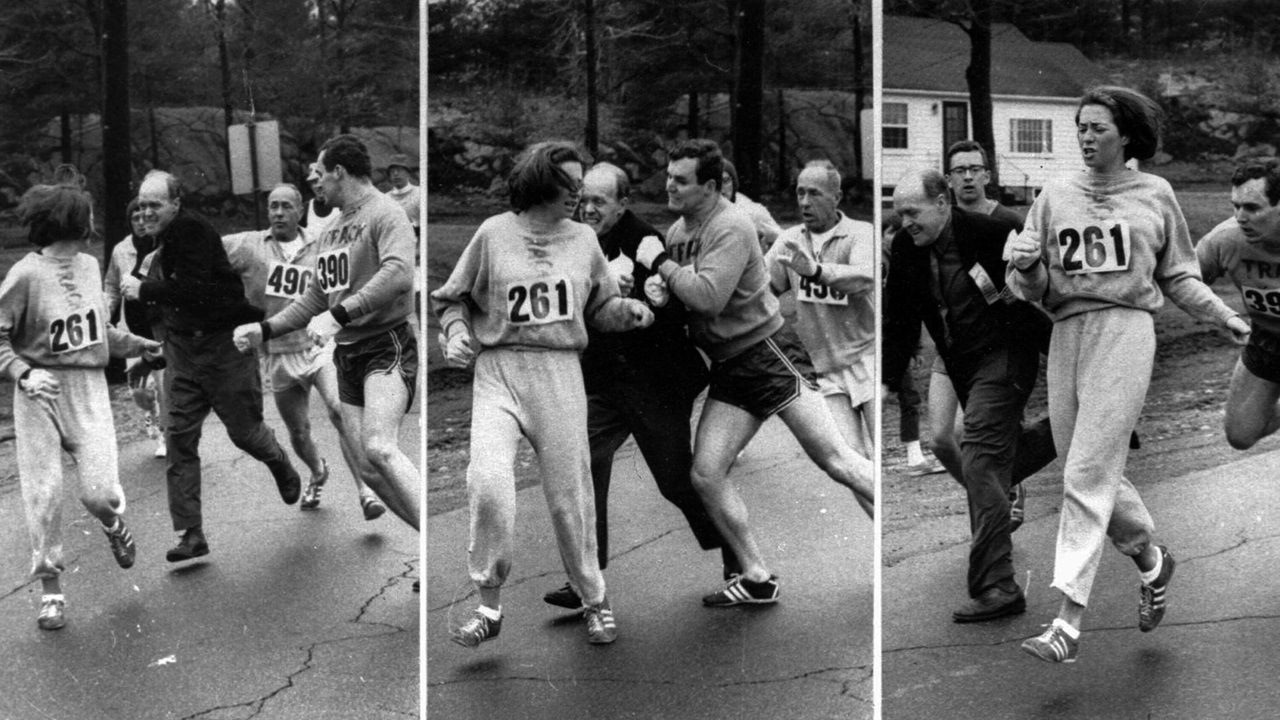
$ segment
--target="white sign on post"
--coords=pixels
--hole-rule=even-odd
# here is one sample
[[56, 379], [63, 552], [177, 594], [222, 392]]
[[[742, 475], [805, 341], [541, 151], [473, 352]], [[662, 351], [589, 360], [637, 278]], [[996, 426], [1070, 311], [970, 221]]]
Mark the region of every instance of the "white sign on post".
[[[251, 194], [255, 189], [268, 190], [282, 182], [282, 169], [278, 121], [255, 122], [252, 126], [246, 124], [232, 125], [227, 128], [231, 170], [232, 194]], [[253, 147], [256, 158], [257, 183], [255, 187], [250, 148], [251, 144], [249, 135], [251, 128], [253, 132]]]

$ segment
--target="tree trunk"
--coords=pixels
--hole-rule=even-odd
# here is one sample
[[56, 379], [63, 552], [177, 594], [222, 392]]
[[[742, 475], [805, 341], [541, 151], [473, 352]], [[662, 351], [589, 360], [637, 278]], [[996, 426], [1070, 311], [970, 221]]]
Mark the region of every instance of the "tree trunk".
[[[217, 34], [221, 79], [221, 88], [224, 111], [224, 129], [230, 127], [233, 123], [233, 113], [229, 59], [225, 28], [225, 0], [216, 0], [215, 11], [217, 22]], [[231, 164], [229, 144], [224, 137], [224, 158], [229, 178], [231, 171]]]
[[687, 125], [687, 130], [689, 138], [695, 138], [700, 136], [700, 114], [699, 97], [696, 91], [688, 92]]
[[856, 181], [853, 187], [861, 187], [862, 171], [864, 161], [862, 142], [862, 111], [865, 102], [866, 90], [863, 80], [864, 76], [862, 21], [862, 4], [859, 0], [851, 4], [853, 53], [854, 107], [852, 120], [854, 131], [853, 146], [855, 166], [847, 177]]
[[72, 163], [72, 159], [73, 155], [72, 151], [71, 130], [71, 114], [69, 109], [64, 105], [60, 114], [60, 158], [62, 163]]
[[785, 96], [779, 79], [778, 85], [775, 90], [778, 113], [778, 129], [777, 142], [778, 146], [777, 169], [777, 177], [773, 187], [775, 191], [782, 192], [788, 189], [789, 185], [790, 172], [787, 142], [787, 115], [785, 105]]
[[742, 191], [749, 195], [759, 194], [762, 131], [764, 34], [765, 0], [741, 0], [738, 8], [735, 62], [737, 90], [735, 94], [736, 110], [733, 131], [734, 155]]
[[586, 149], [594, 156], [598, 154], [598, 99], [596, 83], [597, 57], [597, 50], [595, 24], [595, 7], [594, 0], [583, 0], [585, 25], [585, 42], [587, 119], [585, 134]]
[[131, 231], [127, 210], [127, 206], [133, 194], [132, 182], [131, 143], [129, 104], [129, 72], [127, 0], [105, 0], [103, 10], [105, 15], [102, 39], [102, 50], [104, 78], [102, 112], [105, 229], [103, 266], [105, 270], [115, 244]]
[[1129, 44], [1132, 28], [1132, 0], [1122, 0], [1121, 5], [1121, 37], [1120, 41], [1114, 49], [1118, 52]]
[[998, 162], [999, 153], [994, 140], [993, 115], [993, 106], [991, 94], [991, 44], [992, 0], [972, 0], [973, 18], [971, 25], [967, 28], [971, 43], [970, 63], [965, 73], [970, 95], [974, 139], [986, 149], [991, 160], [990, 165], [991, 185], [999, 189]]

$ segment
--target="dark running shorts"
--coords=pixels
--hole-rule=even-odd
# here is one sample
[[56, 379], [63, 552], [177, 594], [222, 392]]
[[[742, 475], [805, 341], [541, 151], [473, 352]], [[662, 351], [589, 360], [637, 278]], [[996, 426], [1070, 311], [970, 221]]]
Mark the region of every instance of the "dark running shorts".
[[409, 324], [405, 322], [383, 333], [349, 344], [337, 344], [334, 353], [334, 364], [338, 373], [339, 398], [343, 403], [363, 407], [365, 403], [364, 382], [368, 375], [397, 373], [404, 382], [408, 391], [406, 412], [413, 402], [417, 383], [418, 363], [417, 343]]
[[1242, 349], [1241, 359], [1246, 369], [1257, 377], [1272, 383], [1280, 383], [1280, 337], [1254, 329], [1251, 333], [1247, 345]]
[[809, 356], [793, 332], [785, 327], [772, 336], [752, 346], [738, 355], [725, 361], [713, 362], [711, 369], [709, 398], [743, 409], [757, 417], [766, 418], [784, 410], [800, 396], [802, 384], [812, 390], [817, 391], [816, 378]]

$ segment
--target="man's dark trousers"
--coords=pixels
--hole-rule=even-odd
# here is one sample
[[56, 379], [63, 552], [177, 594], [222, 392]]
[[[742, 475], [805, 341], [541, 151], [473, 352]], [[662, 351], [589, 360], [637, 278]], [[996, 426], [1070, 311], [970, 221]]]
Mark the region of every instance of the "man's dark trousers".
[[274, 477], [286, 476], [291, 470], [289, 459], [264, 421], [262, 388], [257, 357], [240, 353], [234, 346], [231, 329], [198, 336], [185, 336], [169, 331], [165, 343], [166, 372], [165, 379], [169, 408], [167, 485], [170, 511], [174, 529], [179, 531], [202, 526], [201, 501], [201, 465], [198, 450], [204, 420], [212, 409], [223, 423], [232, 442], [240, 449], [267, 465]]
[[945, 359], [946, 367], [964, 411], [964, 431], [960, 443], [962, 469], [966, 486], [972, 535], [968, 575], [969, 595], [976, 598], [994, 585], [1010, 591], [1015, 583], [1011, 556], [1009, 488], [1050, 463], [1056, 455], [1048, 420], [1043, 420], [1024, 429], [1022, 423], [1024, 409], [1035, 383], [1039, 368], [1039, 348], [1035, 346], [1017, 347], [1012, 343]]
[[598, 555], [601, 568], [606, 568], [608, 555], [607, 501], [615, 454], [629, 436], [634, 436], [638, 447], [655, 480], [661, 494], [683, 513], [701, 548], [705, 550], [722, 547], [724, 541], [715, 527], [691, 481], [692, 460], [690, 418], [696, 394], [660, 381], [643, 378], [629, 363], [615, 367], [610, 378], [588, 395], [588, 430], [591, 458], [591, 470], [595, 496]]

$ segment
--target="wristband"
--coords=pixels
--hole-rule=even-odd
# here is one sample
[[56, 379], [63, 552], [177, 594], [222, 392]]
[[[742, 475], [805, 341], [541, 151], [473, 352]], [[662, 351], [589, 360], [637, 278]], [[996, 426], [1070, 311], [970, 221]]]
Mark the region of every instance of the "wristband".
[[343, 305], [338, 305], [330, 310], [330, 312], [339, 325], [345, 327], [351, 320], [348, 310]]
[[663, 251], [654, 258], [650, 265], [650, 269], [652, 273], [657, 273], [661, 264], [666, 261], [671, 259], [669, 254], [667, 252]]
[[1016, 265], [1014, 265], [1017, 270], [1021, 273], [1028, 274], [1034, 272], [1039, 264], [1039, 261], [1033, 263], [1025, 269]]
[[263, 321], [259, 323], [262, 334], [262, 338], [264, 342], [273, 338], [273, 332], [271, 327], [267, 321]]

